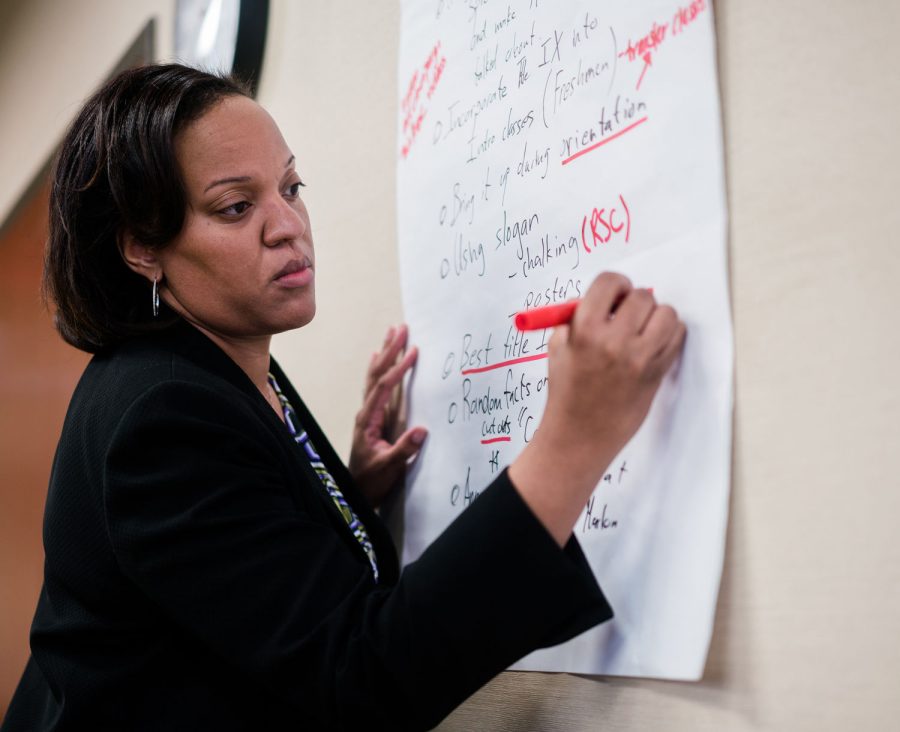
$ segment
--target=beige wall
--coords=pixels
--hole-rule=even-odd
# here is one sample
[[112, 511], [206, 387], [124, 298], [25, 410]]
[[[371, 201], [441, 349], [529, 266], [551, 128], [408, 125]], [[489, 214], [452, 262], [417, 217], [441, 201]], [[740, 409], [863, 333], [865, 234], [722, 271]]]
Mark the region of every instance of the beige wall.
[[163, 0], [141, 0], [137, 2], [116, 2], [109, 0], [0, 0], [0, 152], [0, 223], [4, 222], [30, 182], [52, 154], [82, 101], [114, 68], [149, 19], [156, 16], [161, 23], [156, 46], [165, 54], [171, 54], [172, 1]]
[[[737, 362], [733, 494], [725, 569], [710, 660], [703, 682], [688, 684], [522, 673], [505, 673], [444, 722], [444, 730], [857, 730], [897, 728], [900, 711], [900, 544], [894, 527], [900, 512], [900, 390], [895, 375], [900, 365], [897, 281], [900, 276], [898, 183], [900, 102], [895, 70], [900, 58], [892, 33], [900, 26], [900, 6], [871, 0], [854, 3], [719, 0], [716, 4], [731, 223], [730, 248]], [[395, 248], [394, 147], [398, 10], [395, 3], [340, 0], [275, 1], [261, 95], [298, 154], [318, 248], [319, 315], [310, 327], [278, 339], [275, 349], [340, 449], [346, 452], [367, 356], [387, 326], [401, 317]], [[154, 8], [167, 9], [169, 3], [61, 2], [31, 0], [0, 27], [0, 218], [59, 137], [79, 98], [103, 77]], [[163, 14], [158, 36], [167, 54], [172, 21]]]

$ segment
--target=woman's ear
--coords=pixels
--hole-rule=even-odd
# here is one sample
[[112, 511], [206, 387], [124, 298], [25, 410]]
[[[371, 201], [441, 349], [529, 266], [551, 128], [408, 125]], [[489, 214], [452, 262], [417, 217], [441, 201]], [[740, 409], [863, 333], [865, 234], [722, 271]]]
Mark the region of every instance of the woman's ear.
[[154, 249], [140, 242], [130, 232], [125, 231], [118, 233], [117, 244], [121, 255], [128, 268], [151, 281], [162, 280], [163, 276], [161, 264]]

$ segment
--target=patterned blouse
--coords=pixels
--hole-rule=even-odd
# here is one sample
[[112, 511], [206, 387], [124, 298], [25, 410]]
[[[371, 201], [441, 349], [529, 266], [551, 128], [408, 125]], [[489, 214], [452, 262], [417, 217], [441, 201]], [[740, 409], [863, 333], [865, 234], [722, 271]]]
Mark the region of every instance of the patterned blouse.
[[269, 372], [268, 380], [275, 392], [281, 405], [287, 428], [297, 444], [302, 447], [311, 465], [352, 532], [368, 556], [373, 571], [375, 583], [378, 583], [379, 573], [375, 551], [365, 527], [346, 500], [343, 494], [318, 454], [307, 433], [300, 424], [296, 414], [288, 399], [282, 392], [273, 375]]

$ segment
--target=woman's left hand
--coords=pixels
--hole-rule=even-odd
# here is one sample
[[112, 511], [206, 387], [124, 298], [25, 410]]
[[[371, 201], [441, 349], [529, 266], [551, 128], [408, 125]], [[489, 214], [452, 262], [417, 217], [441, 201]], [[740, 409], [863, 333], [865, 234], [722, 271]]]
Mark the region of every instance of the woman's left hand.
[[358, 486], [372, 506], [377, 507], [398, 484], [405, 474], [407, 461], [418, 453], [428, 431], [419, 426], [408, 430], [392, 441], [392, 436], [397, 426], [397, 393], [404, 376], [414, 364], [417, 356], [417, 349], [406, 350], [408, 331], [405, 325], [389, 329], [381, 350], [373, 354], [368, 370], [363, 406], [356, 418], [350, 458], [348, 467]]

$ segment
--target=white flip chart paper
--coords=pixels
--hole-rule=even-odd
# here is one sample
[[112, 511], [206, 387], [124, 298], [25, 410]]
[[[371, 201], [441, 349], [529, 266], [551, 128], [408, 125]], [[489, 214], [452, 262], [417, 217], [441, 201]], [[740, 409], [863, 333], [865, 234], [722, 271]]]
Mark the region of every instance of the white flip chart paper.
[[402, 561], [411, 562], [525, 446], [539, 424], [547, 389], [546, 332], [517, 333], [512, 319], [515, 312], [577, 298], [600, 271], [620, 271], [676, 308], [689, 327], [682, 359], [666, 378], [644, 425], [600, 481], [573, 530], [617, 616], [564, 645], [532, 653], [513, 668], [695, 680], [702, 675], [711, 633], [723, 557], [729, 491], [732, 396], [732, 341], [726, 261], [726, 205], [712, 10], [708, 0], [581, 1], [574, 0], [403, 0], [399, 76], [398, 229], [405, 317], [420, 354], [409, 395], [409, 424], [426, 425], [431, 434], [408, 479], [403, 509]]

